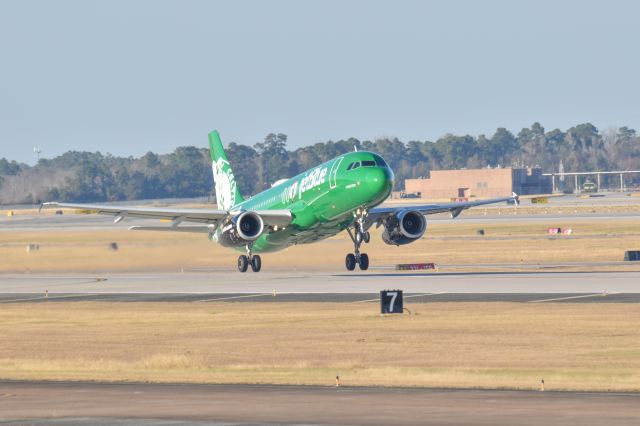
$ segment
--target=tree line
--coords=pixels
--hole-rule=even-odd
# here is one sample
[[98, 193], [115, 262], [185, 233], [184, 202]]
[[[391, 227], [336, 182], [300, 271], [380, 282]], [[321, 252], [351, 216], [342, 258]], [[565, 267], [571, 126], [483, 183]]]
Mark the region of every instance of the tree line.
[[[580, 124], [563, 131], [556, 129], [547, 131], [537, 122], [515, 134], [504, 128], [498, 128], [492, 136], [481, 135], [477, 136], [448, 134], [435, 141], [413, 141], [403, 142], [396, 138], [382, 138], [371, 141], [353, 138], [318, 143], [291, 150], [287, 148], [288, 136], [281, 133], [270, 133], [262, 141], [250, 146], [230, 142], [226, 150], [241, 192], [248, 196], [258, 193], [279, 179], [293, 176], [318, 164], [354, 149], [378, 152], [390, 164], [396, 175], [395, 190], [402, 190], [406, 178], [428, 176], [430, 170], [469, 168], [538, 166], [545, 172], [557, 172], [561, 161], [565, 171], [640, 170], [640, 138], [634, 129], [623, 127], [601, 131], [589, 123]], [[150, 152], [140, 157], [118, 157], [108, 154], [72, 151], [51, 159], [41, 159], [34, 167], [6, 159], [0, 159], [0, 204], [33, 203], [49, 200], [84, 202], [169, 198], [188, 198], [212, 195], [213, 183], [208, 149], [187, 146], [178, 148], [170, 154], [160, 155]]]

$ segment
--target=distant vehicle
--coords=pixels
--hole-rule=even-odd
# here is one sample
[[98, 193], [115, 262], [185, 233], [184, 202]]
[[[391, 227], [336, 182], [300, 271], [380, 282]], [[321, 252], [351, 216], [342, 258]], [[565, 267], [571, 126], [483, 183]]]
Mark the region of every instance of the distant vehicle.
[[[518, 199], [517, 195], [480, 201], [391, 207], [376, 207], [388, 198], [393, 186], [394, 173], [381, 156], [371, 152], [352, 152], [337, 157], [290, 179], [282, 179], [265, 191], [245, 201], [240, 192], [217, 131], [209, 133], [210, 150], [218, 209], [139, 208], [108, 205], [94, 205], [59, 203], [44, 203], [43, 207], [62, 207], [80, 209], [93, 213], [113, 215], [115, 224], [127, 218], [153, 218], [173, 221], [169, 226], [131, 226], [132, 230], [190, 232], [202, 233], [215, 243], [247, 253], [239, 256], [237, 265], [240, 272], [246, 272], [249, 265], [255, 273], [261, 269], [261, 257], [254, 253], [278, 251], [293, 245], [311, 243], [322, 240], [346, 230], [354, 245], [354, 253], [347, 254], [345, 261], [346, 269], [354, 270], [358, 264], [361, 270], [369, 269], [368, 254], [360, 252], [361, 244], [370, 241], [369, 229], [373, 226], [385, 228], [381, 238], [387, 244], [398, 246], [414, 242], [422, 237], [428, 225], [424, 215], [447, 212], [455, 219], [466, 208]], [[184, 222], [193, 222], [199, 226], [180, 226]]]
[[420, 198], [418, 194], [414, 193], [401, 193], [400, 196], [401, 199], [413, 199]]
[[583, 183], [582, 188], [582, 192], [589, 193], [594, 193], [598, 192], [598, 188], [596, 184], [592, 180], [588, 179]]

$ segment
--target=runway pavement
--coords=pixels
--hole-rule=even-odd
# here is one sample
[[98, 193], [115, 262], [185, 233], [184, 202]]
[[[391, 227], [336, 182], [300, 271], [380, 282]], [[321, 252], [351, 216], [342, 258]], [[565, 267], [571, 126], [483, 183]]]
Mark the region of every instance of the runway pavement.
[[202, 425], [309, 424], [336, 425], [450, 425], [458, 424], [481, 425], [623, 425], [636, 424], [640, 416], [640, 394], [478, 390], [415, 389], [407, 388], [373, 388], [249, 385], [141, 384], [109, 384], [66, 382], [0, 382], [0, 425]]
[[580, 302], [640, 302], [640, 272], [582, 272], [434, 273], [369, 272], [337, 273], [306, 272], [272, 273], [267, 272], [242, 274], [232, 271], [152, 274], [59, 275], [19, 274], [0, 275], [0, 303], [62, 301], [265, 301], [319, 301], [352, 302], [373, 299], [382, 289], [402, 289], [407, 297], [414, 298], [414, 302], [457, 301]]

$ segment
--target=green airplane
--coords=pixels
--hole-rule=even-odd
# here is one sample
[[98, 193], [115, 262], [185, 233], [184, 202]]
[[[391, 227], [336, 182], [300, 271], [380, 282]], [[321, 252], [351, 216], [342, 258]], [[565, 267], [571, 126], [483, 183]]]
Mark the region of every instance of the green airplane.
[[[339, 156], [291, 178], [278, 180], [268, 189], [245, 200], [238, 187], [218, 133], [214, 130], [209, 133], [210, 150], [218, 209], [190, 209], [144, 208], [104, 205], [59, 203], [44, 203], [42, 207], [64, 207], [88, 210], [100, 214], [115, 215], [114, 224], [128, 218], [148, 218], [170, 220], [170, 226], [131, 226], [130, 230], [189, 232], [205, 233], [211, 241], [246, 253], [239, 256], [237, 264], [239, 272], [246, 272], [249, 267], [255, 272], [261, 271], [262, 262], [259, 253], [278, 251], [293, 245], [314, 243], [346, 230], [354, 244], [354, 252], [346, 255], [345, 264], [347, 270], [352, 271], [358, 266], [362, 270], [369, 269], [369, 256], [360, 251], [362, 244], [370, 241], [369, 228], [383, 226], [382, 240], [387, 244], [399, 246], [421, 239], [427, 228], [426, 214], [450, 212], [453, 219], [465, 209], [476, 206], [507, 201], [519, 202], [517, 195], [480, 201], [393, 207], [376, 207], [387, 199], [393, 189], [394, 173], [382, 157], [372, 152], [356, 151]], [[181, 226], [185, 221], [199, 225]]]

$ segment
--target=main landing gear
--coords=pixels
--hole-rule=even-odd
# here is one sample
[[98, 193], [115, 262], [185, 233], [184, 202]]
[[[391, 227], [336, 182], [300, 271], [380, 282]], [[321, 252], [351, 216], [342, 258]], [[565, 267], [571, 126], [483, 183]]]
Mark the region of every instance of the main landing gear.
[[243, 255], [239, 256], [238, 261], [238, 270], [243, 273], [246, 272], [249, 266], [250, 265], [253, 272], [259, 272], [261, 269], [261, 259], [259, 255], [252, 255], [252, 248], [249, 243], [247, 246], [247, 255]]
[[369, 243], [370, 239], [370, 234], [368, 231], [364, 231], [364, 219], [367, 213], [366, 210], [358, 209], [356, 212], [356, 220], [352, 229], [351, 227], [347, 228], [347, 231], [354, 244], [354, 253], [347, 254], [345, 261], [346, 270], [352, 271], [355, 270], [357, 264], [361, 270], [367, 270], [369, 266], [369, 259], [367, 253], [360, 253], [360, 247], [362, 243]]

